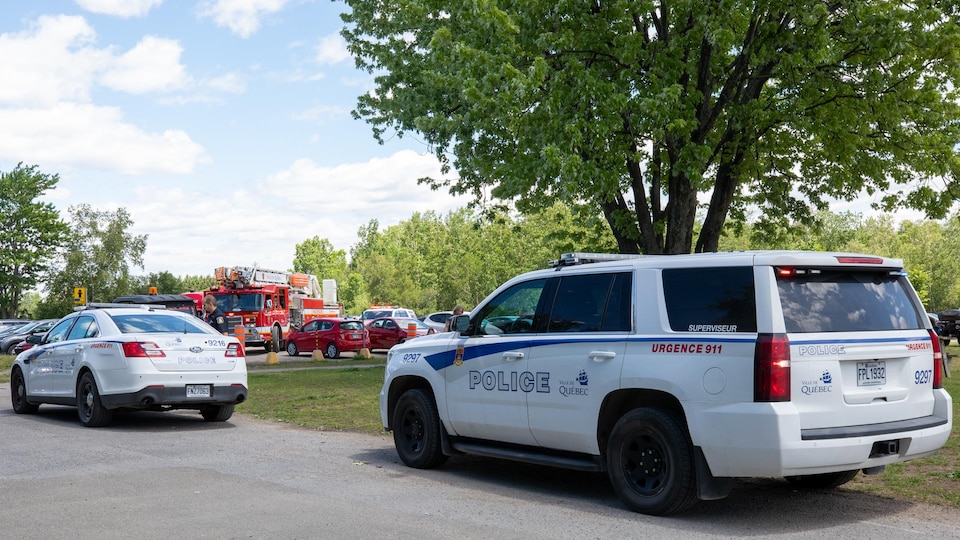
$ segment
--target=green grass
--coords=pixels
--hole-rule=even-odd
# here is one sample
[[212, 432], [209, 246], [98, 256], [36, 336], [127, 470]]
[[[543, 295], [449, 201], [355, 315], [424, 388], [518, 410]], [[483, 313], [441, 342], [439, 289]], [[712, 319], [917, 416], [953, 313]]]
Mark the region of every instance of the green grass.
[[[382, 359], [367, 360], [345, 360], [341, 362], [291, 361], [272, 366], [251, 365], [249, 376], [250, 399], [237, 407], [237, 412], [317, 430], [358, 432], [383, 435], [378, 406], [379, 391], [383, 381], [383, 368], [357, 366], [381, 363]], [[843, 488], [893, 498], [960, 508], [960, 438], [955, 431], [941, 450], [931, 457], [888, 466], [884, 473], [872, 476], [859, 475]], [[954, 398], [953, 405], [955, 419], [960, 405], [960, 361], [954, 361], [951, 367], [955, 370], [952, 377], [944, 379], [944, 386]], [[8, 382], [12, 356], [0, 355], [0, 382]], [[952, 345], [947, 350], [951, 358], [960, 358], [960, 346]], [[282, 369], [323, 366], [330, 369], [304, 369], [277, 371]]]

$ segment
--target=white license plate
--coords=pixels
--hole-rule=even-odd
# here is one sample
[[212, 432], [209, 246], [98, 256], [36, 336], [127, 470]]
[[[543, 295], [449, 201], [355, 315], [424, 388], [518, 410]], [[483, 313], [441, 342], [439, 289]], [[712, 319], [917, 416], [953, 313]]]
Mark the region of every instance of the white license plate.
[[885, 361], [878, 361], [874, 362], [857, 362], [857, 386], [867, 386], [882, 385], [886, 384]]
[[186, 398], [211, 397], [211, 385], [186, 385]]

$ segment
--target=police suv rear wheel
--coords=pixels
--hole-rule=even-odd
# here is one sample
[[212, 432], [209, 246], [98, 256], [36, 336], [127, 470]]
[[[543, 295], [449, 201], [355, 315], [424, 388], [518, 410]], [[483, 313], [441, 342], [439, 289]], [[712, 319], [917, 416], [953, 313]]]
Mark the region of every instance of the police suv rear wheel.
[[406, 465], [414, 468], [427, 469], [437, 467], [446, 461], [447, 457], [441, 451], [441, 425], [436, 406], [432, 398], [422, 389], [413, 389], [405, 392], [399, 399], [394, 410], [392, 426], [395, 445], [399, 456]]
[[632, 509], [638, 512], [654, 515], [667, 515], [688, 509], [698, 501], [694, 471], [693, 451], [683, 426], [670, 414], [662, 410], [649, 408], [639, 408], [626, 413], [613, 428], [607, 447], [608, 473], [612, 486], [621, 499]]

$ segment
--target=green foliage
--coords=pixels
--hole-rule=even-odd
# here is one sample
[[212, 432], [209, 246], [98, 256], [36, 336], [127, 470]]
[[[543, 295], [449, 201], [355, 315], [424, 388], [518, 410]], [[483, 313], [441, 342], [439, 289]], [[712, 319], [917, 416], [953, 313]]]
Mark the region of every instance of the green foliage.
[[691, 251], [699, 198], [708, 199], [695, 251], [716, 251], [727, 218], [742, 222], [760, 208], [753, 230], [767, 235], [794, 223], [812, 225], [817, 212], [827, 209], [830, 198], [852, 200], [864, 193], [883, 193], [879, 206], [888, 211], [903, 207], [923, 210], [929, 217], [943, 218], [954, 201], [952, 188], [960, 171], [960, 106], [957, 93], [960, 81], [960, 34], [955, 0], [908, 3], [892, 0], [852, 0], [845, 3], [715, 0], [502, 3], [424, 0], [346, 0], [343, 35], [359, 67], [375, 74], [375, 89], [359, 97], [355, 116], [369, 121], [378, 140], [413, 132], [428, 144], [447, 170], [456, 167], [457, 180], [422, 179], [433, 187], [473, 196], [475, 204], [485, 205], [491, 196], [529, 215], [560, 201], [604, 215], [621, 252], [682, 253]]
[[55, 189], [60, 177], [41, 173], [36, 166], [25, 167], [21, 162], [10, 172], [0, 173], [0, 318], [13, 318], [26, 314], [21, 305], [25, 294], [36, 285], [48, 269], [48, 263], [65, 240], [68, 228], [52, 204], [39, 202], [38, 198], [49, 190]]
[[135, 281], [130, 272], [130, 266], [142, 267], [147, 235], [133, 235], [128, 232], [132, 222], [126, 210], [121, 208], [113, 212], [97, 211], [88, 205], [70, 206], [71, 228], [68, 242], [60, 251], [58, 258], [46, 281], [48, 294], [37, 308], [38, 316], [54, 318], [68, 313], [73, 308], [72, 293], [74, 287], [87, 287], [87, 302], [107, 302], [118, 296], [132, 294]]
[[[524, 217], [514, 217], [501, 213], [476, 214], [467, 209], [460, 209], [442, 218], [431, 212], [416, 214], [409, 220], [380, 231], [378, 222], [374, 220], [359, 230], [360, 241], [352, 248], [351, 272], [362, 277], [364, 294], [347, 303], [350, 313], [357, 313], [375, 303], [400, 305], [424, 314], [439, 310], [448, 310], [459, 303], [469, 310], [506, 280], [522, 272], [546, 267], [547, 262], [568, 251], [615, 251], [616, 247], [604, 220], [560, 203]], [[351, 282], [350, 289], [357, 287]]]

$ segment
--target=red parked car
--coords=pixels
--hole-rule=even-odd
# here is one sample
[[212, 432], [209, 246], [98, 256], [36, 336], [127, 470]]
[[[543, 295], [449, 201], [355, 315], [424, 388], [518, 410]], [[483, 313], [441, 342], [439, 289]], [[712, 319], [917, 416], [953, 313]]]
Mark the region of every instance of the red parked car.
[[367, 328], [370, 350], [379, 349], [389, 349], [398, 343], [402, 343], [408, 339], [408, 325], [415, 324], [417, 337], [437, 332], [423, 322], [415, 318], [399, 318], [387, 317], [375, 319], [368, 324]]
[[288, 355], [297, 356], [300, 352], [309, 353], [315, 350], [321, 350], [326, 358], [337, 359], [342, 351], [355, 351], [364, 348], [366, 342], [363, 322], [356, 319], [330, 318], [318, 318], [310, 321], [303, 325], [300, 329], [290, 333], [287, 339], [286, 350]]

